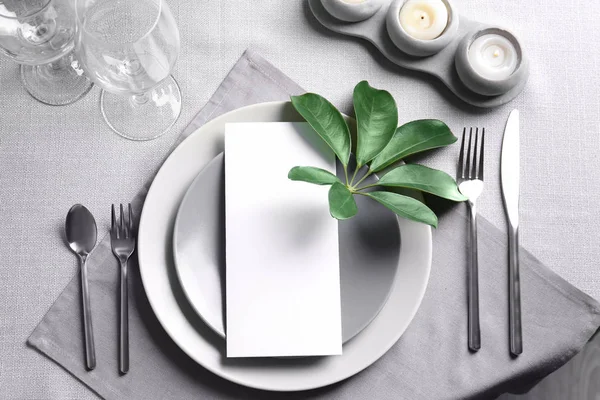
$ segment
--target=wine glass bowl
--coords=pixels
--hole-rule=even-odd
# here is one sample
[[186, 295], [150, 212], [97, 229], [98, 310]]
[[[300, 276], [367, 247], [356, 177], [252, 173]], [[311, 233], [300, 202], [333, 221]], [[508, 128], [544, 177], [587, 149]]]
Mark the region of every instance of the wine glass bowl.
[[46, 104], [57, 105], [69, 104], [84, 96], [93, 86], [85, 77], [81, 76], [81, 72], [70, 67], [73, 62], [70, 54], [74, 47], [74, 41], [76, 24], [75, 13], [71, 0], [0, 0], [0, 54], [5, 56], [21, 64], [21, 79], [28, 92], [36, 99]]
[[178, 85], [170, 75], [180, 50], [180, 40], [177, 25], [166, 3], [162, 0], [77, 0], [77, 19], [76, 52], [81, 65], [88, 77], [104, 90], [101, 96], [101, 109], [106, 121], [115, 132], [129, 139], [136, 140], [148, 140], [160, 136], [171, 127], [179, 115], [181, 107], [181, 97]]

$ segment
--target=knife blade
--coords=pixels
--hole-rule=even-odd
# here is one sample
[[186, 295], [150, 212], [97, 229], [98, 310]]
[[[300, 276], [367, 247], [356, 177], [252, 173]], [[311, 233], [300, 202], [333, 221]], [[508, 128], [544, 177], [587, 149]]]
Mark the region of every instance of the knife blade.
[[519, 155], [519, 110], [513, 110], [510, 114], [506, 124], [503, 139], [501, 158], [501, 176], [502, 190], [505, 207], [509, 222], [512, 227], [517, 228], [519, 223], [518, 209], [519, 203], [520, 164]]
[[519, 139], [519, 110], [513, 110], [510, 114], [506, 124], [503, 138], [501, 158], [501, 184], [504, 204], [509, 226], [508, 232], [509, 256], [509, 338], [510, 352], [516, 356], [522, 353], [523, 349], [521, 314], [521, 297], [519, 263], [519, 242], [518, 237], [519, 215], [519, 186], [520, 180]]

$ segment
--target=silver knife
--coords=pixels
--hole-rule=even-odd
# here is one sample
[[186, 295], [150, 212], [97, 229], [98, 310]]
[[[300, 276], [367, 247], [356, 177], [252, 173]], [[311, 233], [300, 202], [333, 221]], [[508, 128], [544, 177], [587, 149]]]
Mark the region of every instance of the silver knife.
[[501, 159], [501, 182], [504, 204], [508, 222], [509, 262], [509, 329], [510, 351], [515, 357], [523, 352], [520, 281], [519, 266], [519, 243], [518, 236], [519, 214], [519, 174], [520, 170], [519, 153], [519, 110], [513, 110], [510, 114], [506, 124], [503, 139]]

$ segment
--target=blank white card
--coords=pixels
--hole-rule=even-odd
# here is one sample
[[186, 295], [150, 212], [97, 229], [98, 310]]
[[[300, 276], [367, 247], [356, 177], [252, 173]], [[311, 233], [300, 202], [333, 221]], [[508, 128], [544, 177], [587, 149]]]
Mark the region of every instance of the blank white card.
[[309, 356], [342, 354], [338, 229], [337, 221], [330, 216], [328, 208], [328, 186], [320, 186], [288, 180], [288, 171], [295, 166], [313, 166], [335, 172], [335, 156], [307, 123], [234, 123], [225, 125], [226, 262], [226, 291], [227, 357]]

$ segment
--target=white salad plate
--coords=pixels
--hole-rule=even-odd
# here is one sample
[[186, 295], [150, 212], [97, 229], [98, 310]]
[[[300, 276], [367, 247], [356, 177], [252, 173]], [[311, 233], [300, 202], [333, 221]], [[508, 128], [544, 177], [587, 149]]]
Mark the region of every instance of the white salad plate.
[[202, 366], [227, 380], [253, 388], [275, 391], [295, 391], [312, 389], [332, 384], [356, 374], [376, 361], [396, 343], [411, 322], [422, 300], [430, 274], [432, 251], [431, 228], [423, 224], [399, 218], [401, 247], [393, 284], [385, 303], [370, 323], [358, 334], [344, 345], [342, 356], [293, 358], [229, 359], [225, 357], [225, 341], [208, 326], [191, 305], [180, 283], [173, 256], [173, 237], [175, 221], [181, 202], [193, 182], [206, 165], [224, 150], [224, 132], [226, 123], [239, 122], [287, 122], [302, 121], [289, 102], [272, 102], [245, 107], [220, 116], [207, 123], [189, 136], [167, 159], [157, 174], [147, 195], [141, 217], [138, 236], [138, 255], [140, 271], [146, 293], [153, 310], [165, 330], [180, 348]]
[[[175, 268], [182, 288], [187, 298], [200, 317], [219, 335], [225, 337], [225, 255], [225, 197], [224, 156], [222, 152], [204, 167], [190, 186], [180, 206], [175, 223], [173, 239]], [[345, 221], [339, 221], [340, 271], [342, 326], [342, 338], [344, 344], [362, 331], [376, 316], [384, 305], [392, 289], [400, 255], [400, 234], [398, 220], [393, 212], [365, 197], [360, 197], [356, 200], [360, 210], [357, 216]], [[328, 195], [327, 188], [323, 188], [324, 196]]]

